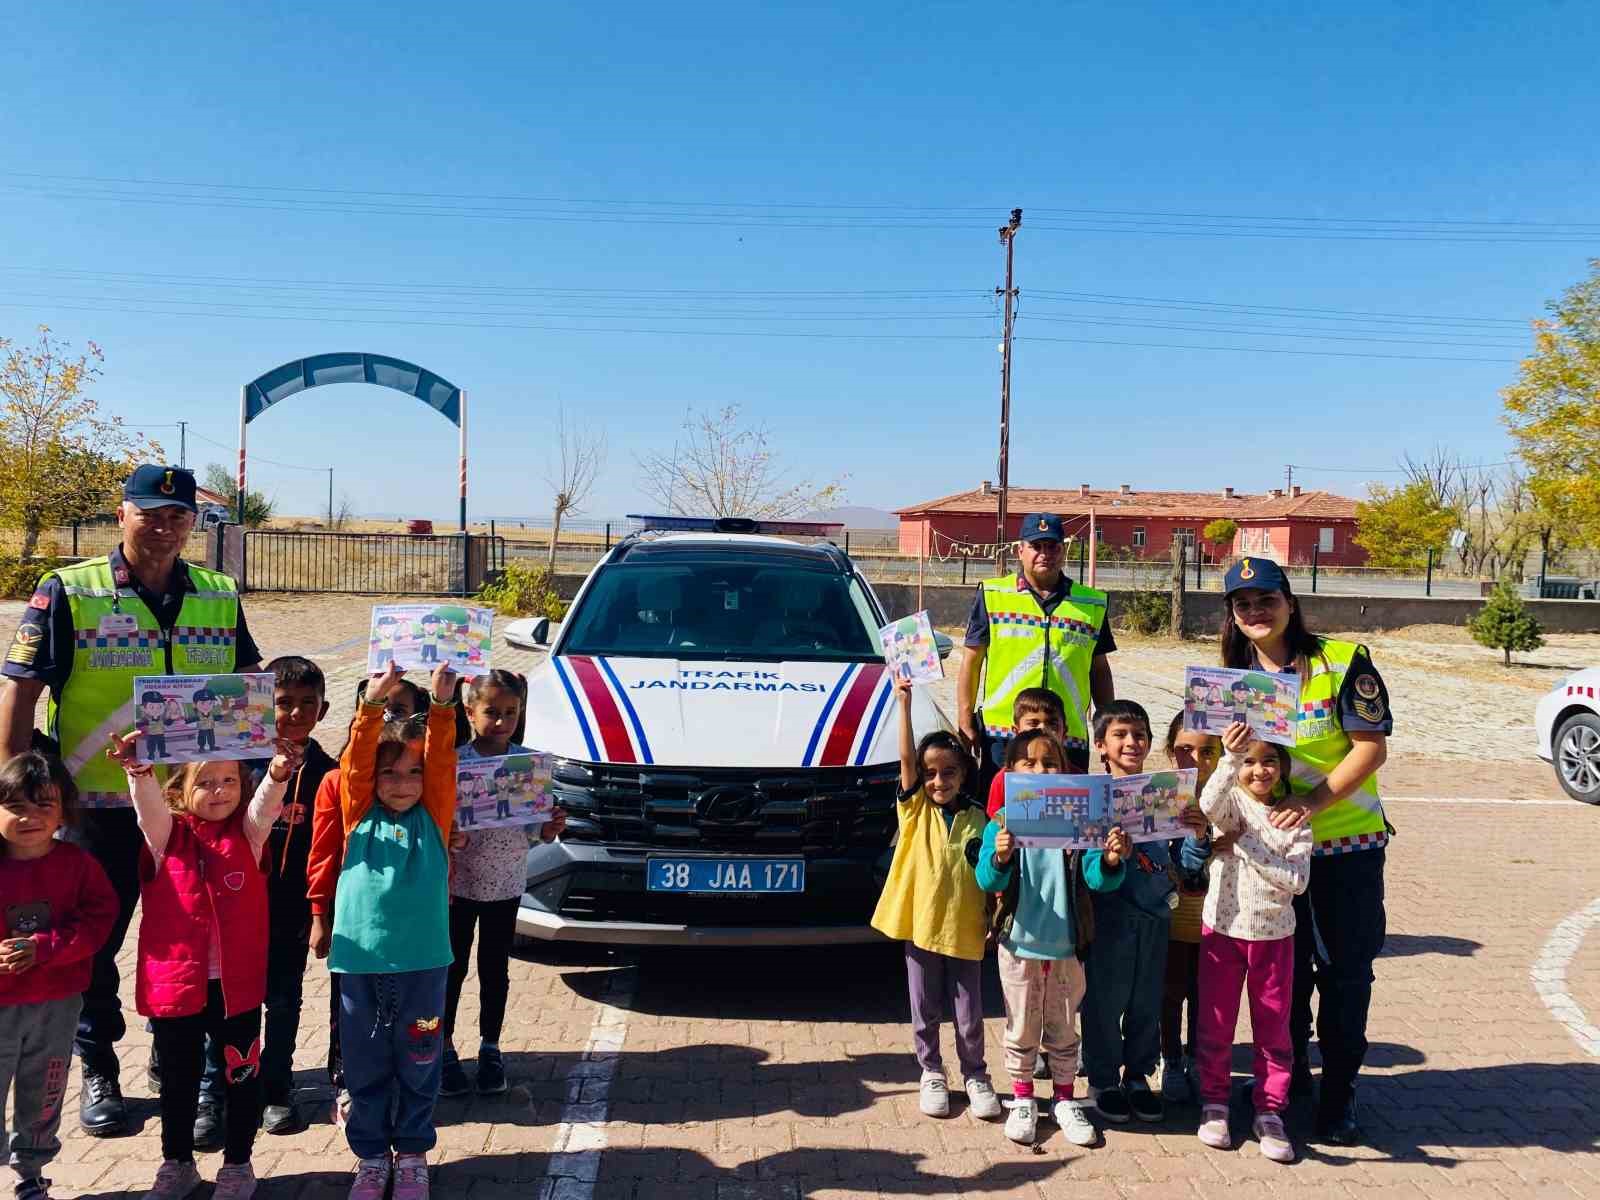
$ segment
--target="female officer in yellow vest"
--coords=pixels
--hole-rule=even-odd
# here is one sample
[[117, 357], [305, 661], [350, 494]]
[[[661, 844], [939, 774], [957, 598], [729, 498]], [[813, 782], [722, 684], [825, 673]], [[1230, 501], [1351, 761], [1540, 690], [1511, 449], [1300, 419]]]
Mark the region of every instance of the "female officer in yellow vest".
[[1303, 1094], [1311, 1088], [1307, 1051], [1310, 1034], [1312, 986], [1319, 994], [1318, 1039], [1323, 1065], [1317, 1120], [1317, 1136], [1334, 1144], [1351, 1145], [1359, 1140], [1354, 1087], [1367, 1050], [1366, 1029], [1375, 961], [1385, 939], [1384, 881], [1385, 847], [1390, 832], [1379, 797], [1376, 773], [1385, 760], [1392, 721], [1386, 689], [1363, 646], [1316, 636], [1307, 629], [1288, 580], [1275, 562], [1245, 557], [1225, 576], [1226, 605], [1221, 643], [1223, 666], [1298, 674], [1300, 682], [1300, 707], [1291, 781], [1293, 800], [1280, 806], [1271, 819], [1282, 829], [1310, 822], [1315, 840], [1310, 886], [1296, 901], [1295, 995], [1291, 1023], [1295, 1049], [1295, 1088]]
[[139, 896], [138, 855], [141, 842], [122, 773], [102, 753], [111, 729], [122, 732], [134, 725], [133, 679], [140, 675], [211, 674], [257, 670], [260, 656], [246, 626], [233, 579], [184, 562], [180, 556], [195, 522], [195, 479], [186, 469], [143, 464], [127, 478], [118, 512], [122, 543], [108, 555], [59, 568], [40, 579], [6, 654], [0, 698], [0, 760], [29, 748], [37, 699], [49, 689], [49, 728], [80, 791], [84, 810], [74, 837], [103, 867], [122, 901], [119, 920], [96, 958], [79, 1021], [76, 1048], [84, 1070], [79, 1122], [91, 1136], [112, 1136], [131, 1132], [120, 1085], [116, 1044], [124, 1034], [116, 960]]
[[[1002, 762], [1012, 731], [1012, 707], [1018, 693], [1029, 687], [1046, 687], [1061, 697], [1066, 716], [1066, 747], [1073, 770], [1088, 770], [1088, 712], [1115, 699], [1114, 683], [1107, 656], [1117, 648], [1107, 620], [1106, 593], [1074, 584], [1064, 573], [1063, 522], [1054, 514], [1032, 513], [1019, 524], [1018, 573], [980, 583], [964, 641], [966, 651], [957, 682], [958, 723], [963, 740], [981, 760], [983, 789]], [[983, 677], [983, 697], [978, 694], [980, 672]]]

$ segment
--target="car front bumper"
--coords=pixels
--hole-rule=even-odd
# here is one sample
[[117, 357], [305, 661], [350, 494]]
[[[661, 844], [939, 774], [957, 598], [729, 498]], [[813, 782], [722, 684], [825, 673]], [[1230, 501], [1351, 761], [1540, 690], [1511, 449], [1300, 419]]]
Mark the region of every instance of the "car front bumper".
[[[528, 857], [528, 887], [518, 912], [517, 932], [536, 940], [636, 946], [785, 947], [861, 944], [886, 940], [868, 924], [883, 881], [885, 862], [806, 853], [806, 892], [796, 895], [699, 896], [651, 893], [645, 887], [647, 857], [654, 854], [676, 854], [669, 848], [565, 841], [532, 847]], [[788, 857], [784, 853], [752, 854], [746, 849], [728, 857]]]

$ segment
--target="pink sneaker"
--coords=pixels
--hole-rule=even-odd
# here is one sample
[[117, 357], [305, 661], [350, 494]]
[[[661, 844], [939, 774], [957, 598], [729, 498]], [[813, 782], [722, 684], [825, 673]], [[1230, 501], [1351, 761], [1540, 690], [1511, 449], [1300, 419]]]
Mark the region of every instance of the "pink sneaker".
[[1295, 1158], [1295, 1152], [1286, 1132], [1280, 1115], [1276, 1113], [1261, 1113], [1255, 1119], [1253, 1128], [1263, 1157], [1278, 1163], [1292, 1163]]
[[1200, 1125], [1198, 1131], [1198, 1138], [1205, 1145], [1214, 1149], [1227, 1150], [1232, 1148], [1231, 1134], [1229, 1127], [1229, 1110], [1225, 1105], [1203, 1105]]
[[384, 1200], [389, 1184], [392, 1166], [390, 1159], [386, 1156], [360, 1160], [347, 1200]]
[[211, 1200], [252, 1200], [257, 1190], [257, 1183], [252, 1164], [248, 1163], [225, 1165], [219, 1169], [212, 1194]]
[[394, 1166], [394, 1180], [392, 1200], [429, 1200], [430, 1188], [429, 1170], [425, 1156], [420, 1154], [396, 1155]]
[[199, 1188], [203, 1182], [195, 1163], [166, 1160], [159, 1167], [153, 1188], [144, 1194], [143, 1200], [185, 1200]]

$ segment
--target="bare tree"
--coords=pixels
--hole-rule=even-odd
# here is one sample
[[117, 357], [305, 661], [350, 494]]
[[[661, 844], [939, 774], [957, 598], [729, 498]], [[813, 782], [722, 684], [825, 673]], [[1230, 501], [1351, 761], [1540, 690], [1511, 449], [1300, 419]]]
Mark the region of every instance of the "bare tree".
[[340, 501], [333, 520], [333, 529], [338, 530], [344, 530], [354, 516], [353, 500], [348, 492], [343, 492], [340, 497]]
[[548, 568], [554, 571], [560, 530], [565, 517], [578, 514], [592, 489], [605, 460], [607, 448], [604, 432], [585, 427], [569, 428], [563, 407], [558, 407], [555, 442], [546, 478], [553, 492], [553, 518], [548, 561]]
[[765, 425], [741, 426], [738, 406], [727, 406], [717, 411], [690, 414], [671, 453], [652, 453], [639, 459], [641, 488], [669, 514], [702, 516], [768, 518], [790, 517], [838, 502], [843, 492], [843, 478], [820, 486], [808, 479], [790, 482], [769, 446], [769, 434]]

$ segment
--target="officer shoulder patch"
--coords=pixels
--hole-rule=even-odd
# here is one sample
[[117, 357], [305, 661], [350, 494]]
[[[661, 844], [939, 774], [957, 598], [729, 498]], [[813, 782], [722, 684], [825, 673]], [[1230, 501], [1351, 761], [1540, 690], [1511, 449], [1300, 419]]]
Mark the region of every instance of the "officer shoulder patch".
[[1353, 707], [1356, 714], [1360, 719], [1372, 723], [1383, 721], [1387, 710], [1382, 699], [1366, 700], [1358, 697], [1354, 702]]
[[1374, 675], [1365, 673], [1356, 677], [1352, 683], [1352, 687], [1356, 694], [1363, 699], [1370, 701], [1377, 700], [1381, 693], [1381, 688], [1378, 680]]
[[19, 625], [14, 636], [14, 644], [25, 645], [35, 645], [42, 640], [42, 632], [37, 626], [26, 624]]
[[48, 610], [50, 606], [50, 597], [43, 590], [36, 590], [29, 599], [28, 603], [28, 607], [35, 610], [44, 611]]

